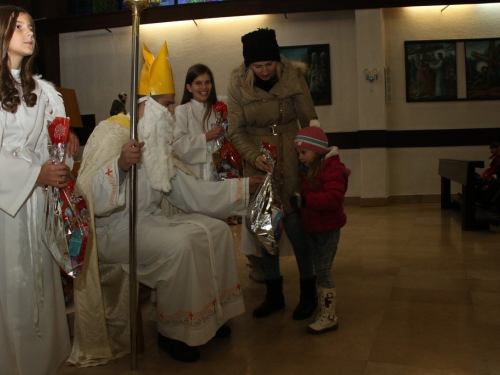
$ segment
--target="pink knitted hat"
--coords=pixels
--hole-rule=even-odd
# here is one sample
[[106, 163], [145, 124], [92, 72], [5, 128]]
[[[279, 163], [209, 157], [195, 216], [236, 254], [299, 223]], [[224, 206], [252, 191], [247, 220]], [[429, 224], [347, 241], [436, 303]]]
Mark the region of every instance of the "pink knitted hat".
[[329, 152], [327, 136], [321, 128], [317, 126], [310, 126], [302, 129], [298, 132], [293, 144], [294, 148], [301, 148], [310, 150], [315, 152], [321, 155], [325, 155]]

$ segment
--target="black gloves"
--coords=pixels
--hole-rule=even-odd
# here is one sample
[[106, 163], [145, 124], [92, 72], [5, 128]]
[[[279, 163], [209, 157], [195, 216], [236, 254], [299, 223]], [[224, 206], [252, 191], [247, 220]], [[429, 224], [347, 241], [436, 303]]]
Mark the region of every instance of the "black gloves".
[[298, 210], [301, 208], [305, 207], [306, 203], [306, 199], [304, 195], [300, 195], [300, 194], [296, 192], [292, 194], [293, 195], [289, 198], [289, 202], [293, 210]]

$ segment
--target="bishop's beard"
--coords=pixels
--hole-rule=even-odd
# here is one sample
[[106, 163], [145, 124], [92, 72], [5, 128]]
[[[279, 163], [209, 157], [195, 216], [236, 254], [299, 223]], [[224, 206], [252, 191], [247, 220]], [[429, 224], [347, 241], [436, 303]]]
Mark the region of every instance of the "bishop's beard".
[[139, 140], [145, 142], [142, 155], [142, 163], [146, 170], [146, 174], [153, 189], [162, 191], [166, 193], [171, 190], [170, 180], [174, 177], [176, 173], [172, 158], [173, 149], [172, 145], [174, 120], [172, 114], [164, 107], [151, 98], [146, 99], [144, 113], [138, 124]]

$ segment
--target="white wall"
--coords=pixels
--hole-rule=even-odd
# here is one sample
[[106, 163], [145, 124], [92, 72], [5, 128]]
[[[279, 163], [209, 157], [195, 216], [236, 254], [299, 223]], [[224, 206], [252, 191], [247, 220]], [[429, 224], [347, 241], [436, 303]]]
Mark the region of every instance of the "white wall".
[[[225, 96], [230, 72], [243, 62], [241, 36], [260, 27], [268, 27], [276, 30], [278, 42], [280, 46], [311, 44], [330, 44], [334, 105], [316, 107], [317, 111], [327, 131], [357, 131], [357, 90], [344, 90], [356, 81], [356, 67], [352, 64], [356, 55], [354, 16], [354, 11], [333, 12], [288, 14], [286, 19], [283, 14], [200, 20], [196, 20], [197, 27], [193, 21], [186, 21], [140, 26], [140, 42], [146, 44], [155, 55], [164, 41], [167, 41], [173, 71], [178, 103], [182, 96], [183, 87], [186, 71], [192, 65], [200, 62], [209, 66], [214, 74], [218, 96]], [[104, 30], [61, 34], [60, 39], [61, 69], [61, 86], [76, 89], [80, 108], [82, 114], [95, 113], [98, 121], [108, 117], [112, 101], [120, 91], [130, 92], [131, 40], [131, 27], [111, 29], [111, 33]]]
[[131, 28], [112, 29], [111, 32], [101, 30], [62, 34], [60, 36], [61, 87], [75, 89], [81, 114], [96, 114], [96, 120], [100, 121], [108, 117], [113, 100], [118, 99], [117, 94], [122, 91], [130, 93], [131, 81]]
[[[407, 103], [405, 94], [404, 55], [404, 40], [419, 40], [500, 37], [500, 4], [483, 5], [454, 5], [441, 12], [442, 7], [392, 8], [382, 10], [382, 25], [370, 25], [374, 18], [361, 11], [345, 11], [287, 14], [288, 19], [282, 14], [200, 20], [179, 22], [141, 26], [140, 38], [155, 55], [163, 42], [167, 41], [173, 69], [178, 103], [182, 94], [185, 73], [190, 65], [200, 62], [207, 64], [213, 71], [218, 95], [225, 96], [230, 71], [242, 62], [241, 36], [260, 27], [275, 28], [280, 46], [330, 43], [333, 105], [315, 107], [326, 132], [352, 132], [369, 129], [408, 130], [498, 127], [500, 123], [499, 101], [489, 101]], [[130, 92], [131, 40], [131, 29], [127, 27], [117, 29], [61, 34], [60, 39], [62, 86], [76, 90], [82, 114], [95, 113], [97, 122], [108, 117], [111, 103], [120, 91]], [[391, 149], [375, 155], [384, 157], [376, 162], [385, 163], [387, 174], [383, 181], [372, 182], [371, 175], [362, 176], [361, 160], [369, 161], [370, 150], [341, 150], [341, 158], [352, 171], [348, 196], [377, 197], [378, 190], [390, 195], [407, 195], [440, 194], [440, 186], [437, 165], [439, 158], [487, 159], [490, 140], [485, 140], [485, 146], [472, 147]], [[381, 70], [381, 80], [370, 85], [362, 77], [362, 68], [370, 63], [369, 54], [363, 54], [363, 48], [369, 49], [370, 42], [386, 50], [381, 59], [378, 53], [373, 65]], [[383, 65], [391, 69], [392, 101], [386, 104], [383, 77]], [[374, 102], [385, 107], [385, 114], [376, 116], [376, 124], [370, 124], [370, 111], [365, 107]], [[373, 33], [373, 40], [365, 40], [371, 29]], [[385, 124], [378, 123], [385, 117]]]

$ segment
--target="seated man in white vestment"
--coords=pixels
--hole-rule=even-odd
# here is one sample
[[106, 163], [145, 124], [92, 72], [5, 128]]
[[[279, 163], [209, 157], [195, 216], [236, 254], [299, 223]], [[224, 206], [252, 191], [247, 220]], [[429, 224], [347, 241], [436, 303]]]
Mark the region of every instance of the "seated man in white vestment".
[[[215, 337], [228, 337], [232, 331], [223, 323], [245, 311], [234, 254], [232, 234], [226, 222], [197, 213], [166, 216], [160, 207], [163, 193], [171, 192], [173, 202], [185, 210], [193, 210], [188, 191], [177, 194], [180, 187], [192, 184], [197, 179], [189, 176], [189, 170], [179, 171], [182, 166], [172, 155], [171, 145], [173, 118], [169, 109], [173, 109], [174, 92], [170, 69], [165, 69], [168, 54], [165, 43], [153, 63], [144, 65], [139, 93], [145, 96], [138, 109], [138, 130], [140, 142], [130, 139], [130, 119], [122, 113], [100, 122], [87, 142], [78, 179], [93, 209], [98, 254], [100, 262], [128, 264], [129, 260], [129, 170], [133, 164], [137, 164], [137, 259], [138, 265], [137, 274], [139, 282], [156, 289], [158, 345], [176, 360], [192, 362], [200, 358], [198, 347]], [[225, 206], [212, 198], [206, 199], [208, 212], [229, 210], [216, 216], [227, 217], [227, 213], [242, 209], [248, 203], [249, 179], [240, 179], [217, 185], [212, 193], [221, 193], [220, 201], [233, 202]], [[75, 335], [75, 344], [70, 362], [82, 365], [104, 363], [108, 360], [84, 352], [89, 347], [88, 332], [80, 326]], [[108, 341], [104, 346], [111, 346], [111, 359], [119, 356], [115, 349], [124, 336], [122, 330], [118, 334], [107, 316]], [[89, 325], [82, 312], [93, 313], [87, 308], [80, 309], [77, 296], [77, 325]], [[114, 306], [107, 302], [106, 311], [119, 308], [122, 301], [115, 301]], [[77, 291], [90, 288], [90, 281], [86, 285], [77, 287]]]

